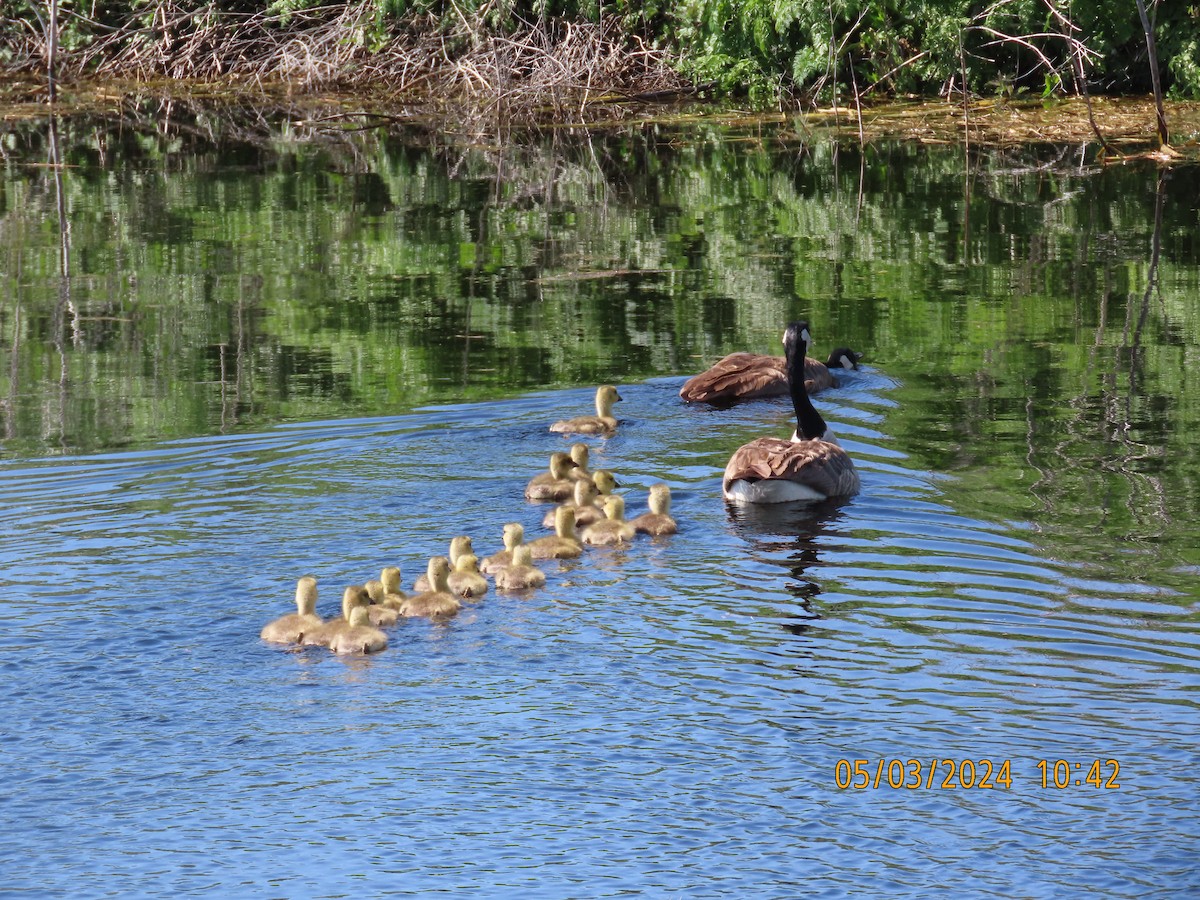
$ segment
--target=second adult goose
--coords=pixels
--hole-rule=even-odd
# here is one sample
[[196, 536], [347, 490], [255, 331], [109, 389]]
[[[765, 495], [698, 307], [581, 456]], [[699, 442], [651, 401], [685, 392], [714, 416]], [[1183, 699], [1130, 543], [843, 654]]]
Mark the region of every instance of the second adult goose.
[[783, 338], [792, 399], [798, 424], [790, 441], [772, 437], [760, 438], [742, 446], [731, 457], [726, 467], [723, 480], [723, 494], [728, 501], [750, 503], [770, 503], [796, 501], [819, 501], [834, 497], [849, 497], [858, 492], [861, 483], [850, 458], [841, 447], [827, 439], [827, 426], [809, 399], [804, 382], [804, 354], [810, 339], [807, 322], [793, 322], [788, 325]]
[[[717, 405], [731, 404], [738, 401], [790, 393], [786, 358], [738, 351], [721, 359], [709, 369], [689, 379], [680, 389], [680, 397], [686, 402], [705, 402]], [[839, 369], [855, 369], [862, 354], [845, 347], [839, 347], [832, 352], [825, 363], [809, 357], [804, 358], [804, 383], [809, 393], [815, 393], [835, 385], [831, 371]]]

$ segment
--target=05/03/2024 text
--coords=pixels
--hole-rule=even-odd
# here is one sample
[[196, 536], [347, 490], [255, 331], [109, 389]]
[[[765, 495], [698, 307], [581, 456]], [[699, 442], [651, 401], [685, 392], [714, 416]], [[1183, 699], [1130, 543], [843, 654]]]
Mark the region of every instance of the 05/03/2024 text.
[[[884, 787], [913, 790], [930, 789], [1012, 789], [1012, 760], [970, 759], [881, 759], [874, 761], [863, 759], [839, 759], [834, 768], [835, 785], [840, 789], [864, 790]], [[1041, 759], [1036, 763], [1042, 788], [1084, 787], [1098, 789], [1119, 789], [1118, 777], [1121, 764], [1115, 759], [1081, 761]]]

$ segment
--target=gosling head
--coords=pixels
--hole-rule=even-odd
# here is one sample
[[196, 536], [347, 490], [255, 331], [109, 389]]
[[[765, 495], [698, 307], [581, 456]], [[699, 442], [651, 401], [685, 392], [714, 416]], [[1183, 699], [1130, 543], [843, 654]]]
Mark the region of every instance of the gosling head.
[[464, 553], [458, 557], [454, 565], [454, 570], [461, 573], [475, 574], [479, 574], [478, 563], [478, 558], [472, 553]]
[[521, 544], [513, 549], [512, 564], [515, 567], [531, 567], [533, 564], [532, 551], [529, 545]]
[[451, 541], [449, 551], [449, 558], [453, 564], [459, 557], [465, 554], [473, 553], [472, 541], [470, 537], [465, 535], [455, 536]]
[[604, 505], [605, 514], [608, 519], [618, 522], [624, 520], [625, 508], [625, 503], [624, 498], [619, 495], [611, 495], [606, 498]]
[[298, 613], [303, 614], [314, 614], [317, 601], [317, 580], [311, 576], [304, 576], [298, 579], [295, 597]]
[[598, 415], [602, 417], [611, 417], [612, 407], [614, 403], [623, 399], [614, 385], [602, 385], [597, 389], [596, 400], [596, 406]]
[[350, 610], [348, 621], [351, 627], [362, 627], [370, 625], [369, 612], [365, 606], [357, 606]]
[[503, 540], [505, 549], [511, 551], [524, 540], [524, 529], [522, 524], [516, 522], [512, 522], [505, 525], [503, 529]]
[[436, 592], [449, 592], [448, 580], [449, 575], [452, 570], [449, 558], [442, 556], [437, 556], [430, 559], [427, 566], [427, 575], [430, 585], [430, 590]]
[[612, 472], [608, 470], [599, 470], [593, 474], [593, 482], [599, 495], [604, 496], [610, 494], [618, 485]]
[[597, 496], [596, 486], [593, 482], [584, 480], [576, 482], [574, 489], [574, 504], [578, 507], [583, 507], [592, 505]]
[[550, 472], [554, 479], [561, 480], [568, 478], [570, 470], [576, 467], [575, 463], [567, 453], [557, 451], [551, 454], [550, 461]]
[[570, 451], [570, 458], [579, 469], [587, 469], [590, 461], [590, 451], [588, 445], [581, 442], [572, 444]]
[[381, 575], [380, 580], [386, 593], [396, 594], [400, 592], [401, 578], [401, 571], [399, 567], [391, 566], [381, 570]]
[[565, 506], [560, 506], [556, 509], [555, 516], [555, 532], [559, 537], [577, 540], [575, 517], [575, 512], [573, 508]]
[[371, 602], [375, 604], [381, 603], [384, 597], [385, 589], [382, 581], [377, 579], [372, 579], [365, 582], [363, 586], [369, 597]]
[[655, 483], [649, 488], [648, 501], [648, 505], [651, 512], [658, 514], [665, 515], [669, 514], [671, 501], [670, 490], [668, 485], [664, 483]]
[[352, 610], [356, 607], [360, 606], [364, 607], [370, 605], [370, 598], [366, 591], [363, 587], [356, 585], [352, 585], [345, 588], [343, 594], [343, 617], [348, 621]]

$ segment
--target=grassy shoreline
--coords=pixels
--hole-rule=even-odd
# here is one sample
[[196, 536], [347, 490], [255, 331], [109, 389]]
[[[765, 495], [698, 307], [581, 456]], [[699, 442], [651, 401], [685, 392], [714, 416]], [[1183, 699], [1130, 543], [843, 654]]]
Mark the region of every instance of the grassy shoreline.
[[[791, 109], [763, 111], [700, 98], [694, 89], [679, 82], [640, 92], [598, 89], [568, 105], [549, 103], [511, 116], [486, 97], [455, 97], [415, 91], [397, 92], [384, 83], [353, 91], [311, 90], [290, 82], [226, 77], [218, 81], [162, 79], [83, 79], [60, 83], [58, 102], [47, 104], [44, 79], [0, 76], [0, 122], [30, 121], [50, 116], [152, 117], [153, 110], [181, 103], [238, 118], [250, 115], [328, 131], [349, 131], [408, 124], [466, 138], [514, 132], [526, 128], [583, 127], [594, 129], [625, 127], [632, 123], [678, 123], [699, 117], [716, 124], [792, 123], [801, 137], [809, 134], [860, 140], [906, 139], [929, 143], [968, 143], [981, 146], [1099, 143], [1097, 128], [1109, 146], [1109, 159], [1156, 150], [1154, 102], [1150, 97], [1093, 97], [1090, 112], [1084, 98], [1037, 100], [977, 99], [966, 105], [941, 98], [917, 98], [862, 106], [821, 107], [797, 104]], [[1172, 130], [1172, 147], [1190, 161], [1200, 161], [1200, 101], [1169, 102], [1166, 107]]]

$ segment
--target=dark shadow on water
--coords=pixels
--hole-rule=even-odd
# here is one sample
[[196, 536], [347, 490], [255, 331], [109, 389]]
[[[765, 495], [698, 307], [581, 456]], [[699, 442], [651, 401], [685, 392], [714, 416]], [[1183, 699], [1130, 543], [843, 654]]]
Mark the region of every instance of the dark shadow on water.
[[793, 615], [794, 621], [781, 623], [781, 627], [799, 636], [808, 630], [810, 622], [824, 618], [814, 602], [821, 592], [821, 584], [807, 575], [808, 570], [819, 565], [820, 538], [825, 534], [837, 530], [837, 524], [843, 517], [842, 509], [849, 501], [847, 497], [817, 503], [727, 504], [727, 509], [734, 531], [758, 551], [783, 558], [794, 580], [786, 588], [796, 599], [799, 607]]

